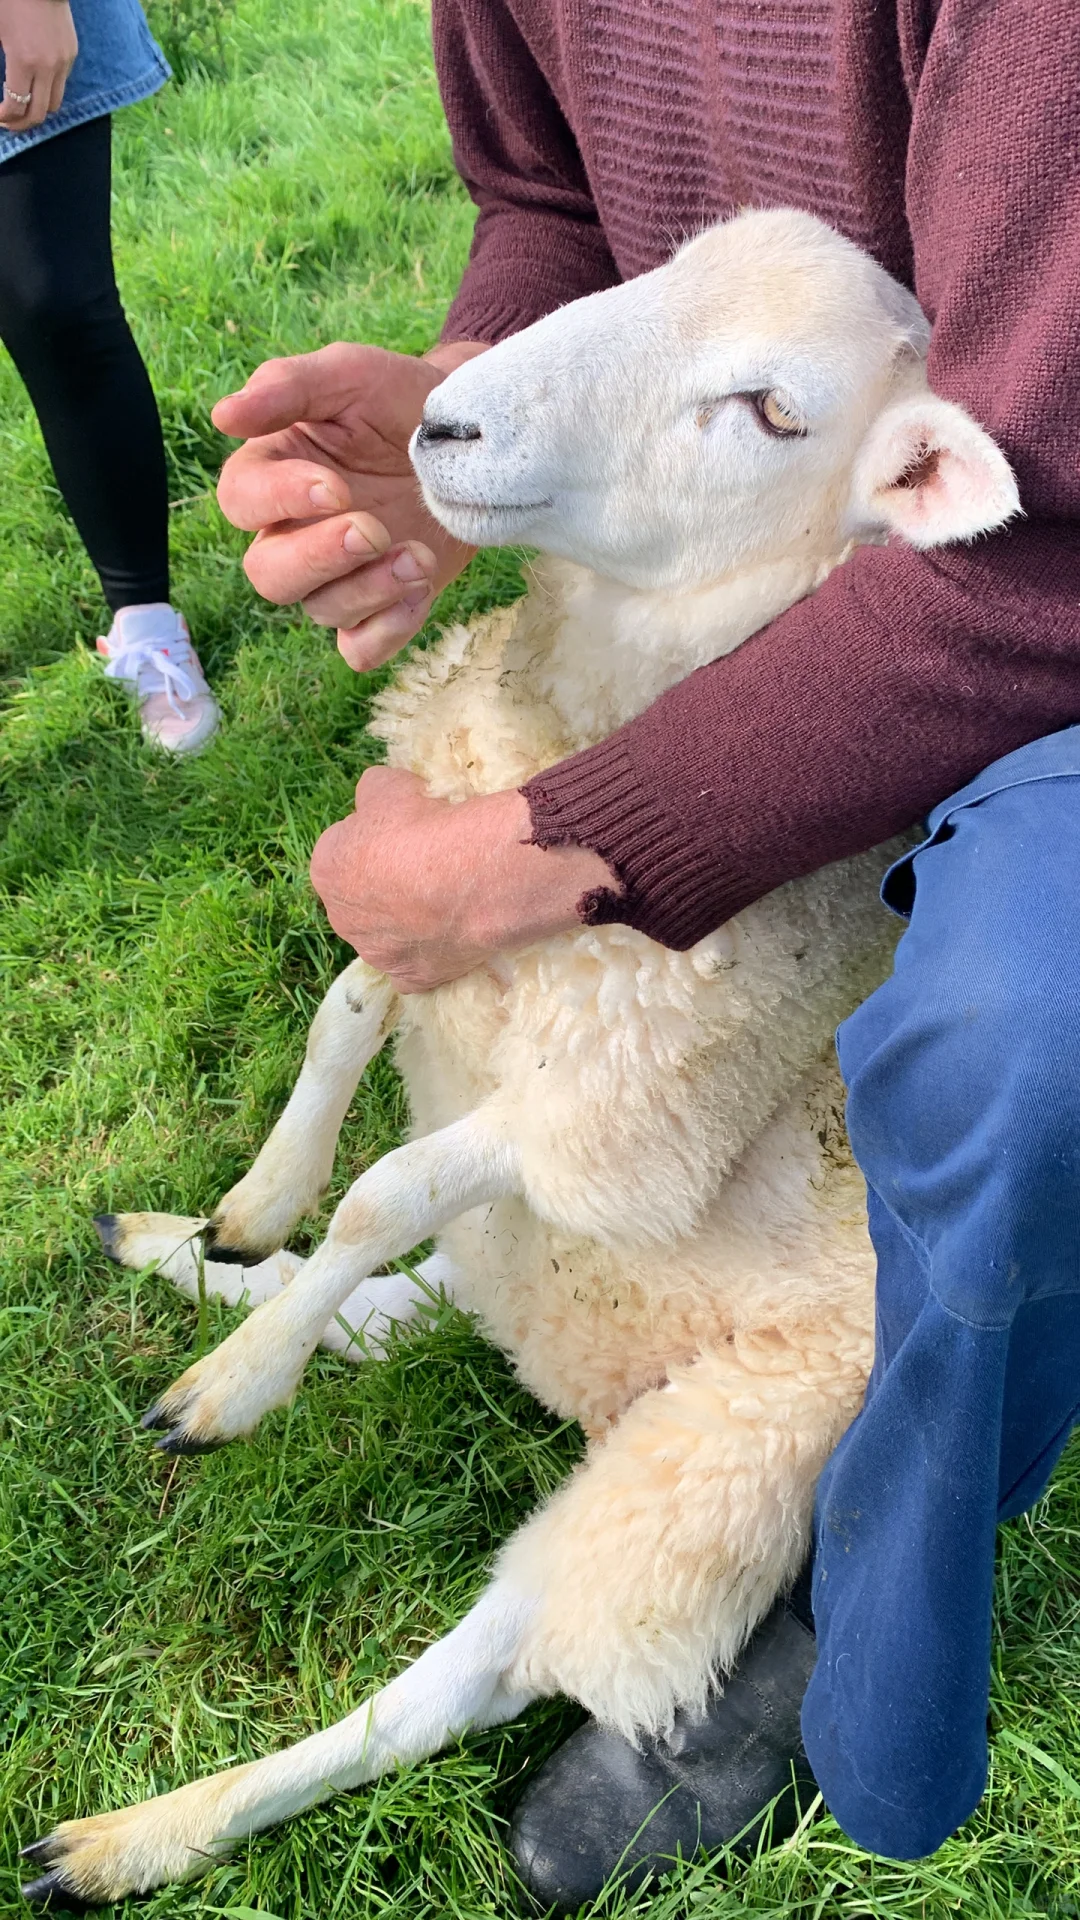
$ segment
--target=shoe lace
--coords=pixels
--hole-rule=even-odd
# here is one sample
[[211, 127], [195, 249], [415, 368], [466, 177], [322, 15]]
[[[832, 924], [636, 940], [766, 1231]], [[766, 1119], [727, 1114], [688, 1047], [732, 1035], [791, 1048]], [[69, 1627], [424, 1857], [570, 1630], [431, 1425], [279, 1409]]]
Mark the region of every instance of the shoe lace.
[[185, 636], [179, 634], [167, 643], [149, 638], [134, 639], [119, 645], [109, 658], [104, 668], [105, 676], [134, 682], [140, 697], [161, 691], [165, 692], [171, 709], [182, 719], [183, 714], [180, 702], [192, 700], [200, 690], [196, 675], [198, 671], [194, 658], [194, 650]]

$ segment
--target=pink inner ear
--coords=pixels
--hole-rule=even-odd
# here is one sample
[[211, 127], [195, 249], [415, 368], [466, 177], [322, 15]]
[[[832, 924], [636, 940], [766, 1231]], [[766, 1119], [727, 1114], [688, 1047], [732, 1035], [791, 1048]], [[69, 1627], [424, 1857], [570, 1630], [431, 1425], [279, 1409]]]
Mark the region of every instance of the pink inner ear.
[[895, 529], [910, 539], [932, 538], [932, 543], [955, 538], [986, 524], [987, 493], [990, 477], [977, 461], [967, 461], [952, 448], [933, 443], [928, 436], [919, 436], [909, 448], [903, 468], [882, 494], [892, 502], [888, 518]]
[[909, 462], [893, 483], [896, 488], [912, 489], [927, 485], [938, 472], [940, 464], [941, 450], [925, 442], [913, 448]]
[[920, 404], [904, 403], [885, 412], [867, 442], [855, 474], [855, 498], [865, 500], [868, 521], [901, 535], [919, 549], [968, 538], [1004, 523], [1019, 508], [1015, 481], [1004, 457], [985, 433], [961, 410], [930, 395]]

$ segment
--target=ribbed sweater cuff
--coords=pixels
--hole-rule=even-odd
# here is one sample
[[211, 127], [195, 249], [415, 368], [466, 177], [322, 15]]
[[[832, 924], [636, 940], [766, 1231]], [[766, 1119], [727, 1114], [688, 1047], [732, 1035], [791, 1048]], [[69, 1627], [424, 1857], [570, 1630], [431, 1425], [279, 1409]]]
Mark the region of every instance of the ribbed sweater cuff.
[[582, 283], [581, 275], [570, 262], [564, 275], [549, 270], [540, 275], [530, 272], [518, 263], [502, 260], [497, 269], [469, 269], [447, 315], [440, 338], [444, 341], [470, 339], [495, 344], [594, 288]]
[[440, 335], [440, 341], [477, 340], [493, 345], [519, 331], [575, 296], [571, 293], [538, 288], [523, 289], [510, 296], [503, 285], [488, 288], [466, 284], [450, 309]]
[[575, 299], [614, 284], [617, 274], [606, 245], [595, 226], [539, 211], [526, 215], [514, 209], [495, 214], [482, 212], [477, 226], [471, 258], [443, 328], [442, 339], [481, 339], [494, 344]]
[[[584, 924], [625, 923], [670, 948], [685, 951], [745, 903], [745, 883], [729, 850], [710, 837], [709, 845], [693, 844], [666, 809], [654, 788], [642, 784], [623, 735], [618, 733], [535, 777], [521, 789], [530, 807], [534, 844], [543, 847], [574, 844], [590, 847], [605, 859], [623, 885], [621, 894], [610, 888], [595, 889], [578, 902]], [[729, 894], [734, 904], [725, 912], [724, 901]]]

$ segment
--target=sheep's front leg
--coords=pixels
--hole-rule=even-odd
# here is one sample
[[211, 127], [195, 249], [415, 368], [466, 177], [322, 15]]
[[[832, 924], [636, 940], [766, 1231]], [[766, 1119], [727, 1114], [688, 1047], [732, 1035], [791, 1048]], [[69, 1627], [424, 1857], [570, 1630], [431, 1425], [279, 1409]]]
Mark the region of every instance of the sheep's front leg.
[[309, 1029], [304, 1065], [285, 1109], [248, 1173], [223, 1197], [210, 1220], [149, 1213], [102, 1214], [93, 1221], [107, 1255], [124, 1266], [139, 1267], [157, 1262], [166, 1272], [176, 1250], [191, 1242], [197, 1259], [199, 1243], [217, 1266], [235, 1262], [251, 1271], [282, 1246], [296, 1220], [314, 1208], [331, 1179], [336, 1142], [361, 1075], [396, 1023], [398, 999], [389, 982], [358, 958], [332, 983]]
[[336, 1209], [325, 1241], [288, 1286], [263, 1304], [215, 1350], [186, 1371], [149, 1410], [142, 1424], [166, 1430], [161, 1446], [168, 1452], [200, 1452], [253, 1430], [264, 1413], [289, 1401], [324, 1330], [359, 1284], [378, 1267], [402, 1255], [464, 1211], [519, 1190], [518, 1154], [504, 1123], [483, 1108], [450, 1126], [395, 1150], [362, 1175]]
[[701, 1709], [716, 1677], [731, 1669], [751, 1632], [798, 1570], [807, 1549], [815, 1484], [825, 1459], [861, 1404], [868, 1354], [865, 1328], [784, 1336], [771, 1329], [743, 1336], [673, 1373], [668, 1386], [641, 1395], [567, 1483], [505, 1549], [497, 1569], [519, 1589], [542, 1595], [509, 1682], [545, 1694], [566, 1692], [627, 1738], [668, 1730], [676, 1708]]
[[242, 1839], [313, 1805], [334, 1791], [356, 1788], [396, 1765], [427, 1757], [469, 1729], [497, 1725], [523, 1711], [533, 1694], [507, 1687], [504, 1677], [516, 1658], [532, 1603], [505, 1581], [495, 1581], [461, 1623], [379, 1693], [340, 1723], [262, 1761], [240, 1766], [127, 1809], [92, 1818], [66, 1822], [24, 1852], [42, 1873], [23, 1893], [33, 1903], [62, 1905], [71, 1900], [100, 1904], [205, 1871]]
[[205, 1251], [218, 1261], [252, 1265], [282, 1246], [296, 1220], [314, 1208], [330, 1181], [337, 1138], [362, 1074], [396, 1023], [398, 1000], [390, 982], [358, 958], [334, 981], [317, 1011], [308, 1034], [304, 1064], [288, 1104], [248, 1173], [223, 1197], [206, 1227]]

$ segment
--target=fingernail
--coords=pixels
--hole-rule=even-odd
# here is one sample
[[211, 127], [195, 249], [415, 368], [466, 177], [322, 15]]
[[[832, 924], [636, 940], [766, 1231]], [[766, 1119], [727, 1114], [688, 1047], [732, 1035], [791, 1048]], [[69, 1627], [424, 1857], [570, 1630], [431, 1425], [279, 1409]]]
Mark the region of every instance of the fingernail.
[[345, 551], [354, 555], [364, 554], [371, 555], [375, 550], [371, 541], [355, 524], [350, 523], [343, 535], [342, 544]]
[[415, 613], [428, 602], [430, 595], [430, 588], [426, 586], [421, 592], [405, 596], [400, 604], [404, 605], [410, 612]]
[[391, 573], [396, 580], [403, 584], [412, 584], [426, 579], [425, 571], [411, 551], [406, 549], [397, 555], [391, 565]]
[[319, 508], [332, 508], [338, 506], [338, 498], [336, 494], [325, 482], [319, 481], [312, 485], [309, 491], [309, 499], [311, 504]]

